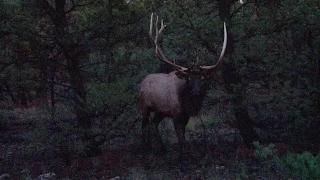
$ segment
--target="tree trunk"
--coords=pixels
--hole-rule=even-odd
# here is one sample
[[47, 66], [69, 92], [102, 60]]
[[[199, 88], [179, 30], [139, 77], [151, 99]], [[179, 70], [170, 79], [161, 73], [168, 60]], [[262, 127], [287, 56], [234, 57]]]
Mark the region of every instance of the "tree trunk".
[[252, 142], [261, 140], [258, 135], [253, 128], [253, 124], [250, 118], [245, 104], [246, 100], [243, 88], [241, 86], [241, 78], [238, 72], [235, 64], [231, 56], [234, 52], [234, 40], [233, 36], [230, 32], [232, 27], [231, 21], [230, 8], [232, 2], [229, 0], [218, 0], [219, 6], [219, 14], [221, 19], [227, 23], [228, 35], [228, 40], [227, 44], [226, 55], [229, 55], [229, 59], [226, 59], [223, 64], [222, 73], [225, 84], [226, 91], [230, 95], [231, 99], [232, 106], [236, 121], [236, 125], [239, 130], [244, 142], [248, 146], [252, 146]]
[[9, 94], [10, 97], [14, 105], [18, 105], [19, 104], [12, 91], [6, 80], [3, 81], [3, 82], [8, 94]]
[[72, 38], [68, 37], [68, 26], [66, 14], [65, 10], [66, 0], [55, 0], [55, 6], [57, 7], [53, 7], [45, 0], [40, 0], [40, 7], [42, 7], [51, 18], [55, 26], [56, 33], [54, 38], [59, 46], [62, 50], [65, 58], [67, 62], [67, 68], [70, 78], [71, 85], [75, 93], [73, 98], [75, 105], [75, 111], [79, 127], [84, 130], [84, 134], [83, 139], [88, 144], [86, 148], [86, 152], [89, 156], [93, 156], [99, 154], [100, 150], [97, 143], [93, 138], [91, 119], [86, 109], [86, 92], [84, 82], [84, 78], [82, 75], [80, 67], [81, 63], [80, 51], [77, 47], [79, 46], [73, 42]]
[[[6, 100], [4, 92], [4, 89], [1, 84], [0, 86], [0, 101], [5, 101]], [[2, 84], [2, 82], [0, 79], [0, 83]]]
[[[40, 82], [39, 86], [36, 89], [36, 94], [35, 96], [37, 103], [40, 103], [41, 106], [42, 103], [47, 104], [48, 101], [47, 96], [47, 82], [48, 78], [47, 69], [47, 64], [48, 60], [46, 59], [44, 60], [40, 60], [39, 65], [40, 72], [39, 76]], [[35, 104], [38, 105], [39, 105], [39, 104]]]
[[94, 156], [100, 154], [101, 152], [98, 146], [96, 141], [92, 137], [91, 127], [92, 129], [91, 119], [86, 109], [86, 93], [84, 83], [84, 79], [81, 73], [80, 66], [80, 61], [78, 57], [74, 59], [70, 57], [67, 58], [68, 65], [68, 69], [71, 79], [71, 84], [75, 92], [74, 99], [75, 105], [75, 109], [77, 117], [79, 127], [85, 131], [84, 137], [84, 141], [89, 142], [87, 146], [86, 153], [90, 156]]
[[229, 62], [224, 63], [224, 65], [222, 69], [222, 73], [225, 84], [225, 87], [228, 94], [231, 98], [231, 102], [236, 121], [236, 125], [240, 132], [242, 138], [244, 142], [247, 146], [251, 146], [253, 141], [258, 141], [260, 140], [258, 135], [257, 134], [254, 130], [252, 121], [249, 116], [246, 105], [245, 104], [246, 101], [243, 88], [241, 86], [241, 79], [238, 73], [234, 63], [232, 62], [232, 58], [229, 58], [230, 62]]
[[18, 90], [18, 97], [20, 101], [20, 105], [25, 108], [25, 106], [26, 108], [28, 104], [27, 100], [27, 98], [24, 88], [21, 86], [19, 86], [17, 92]]

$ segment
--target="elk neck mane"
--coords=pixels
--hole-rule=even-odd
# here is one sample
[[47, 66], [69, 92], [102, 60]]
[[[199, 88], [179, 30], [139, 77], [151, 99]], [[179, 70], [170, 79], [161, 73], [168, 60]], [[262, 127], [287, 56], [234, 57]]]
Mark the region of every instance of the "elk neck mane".
[[183, 107], [184, 113], [188, 115], [189, 116], [194, 116], [198, 115], [199, 111], [201, 110], [205, 95], [206, 95], [206, 88], [203, 89], [199, 95], [193, 95], [187, 85], [187, 81], [186, 80], [182, 80], [180, 81], [184, 81], [179, 88], [179, 90], [178, 90], [180, 95], [179, 98], [180, 103]]

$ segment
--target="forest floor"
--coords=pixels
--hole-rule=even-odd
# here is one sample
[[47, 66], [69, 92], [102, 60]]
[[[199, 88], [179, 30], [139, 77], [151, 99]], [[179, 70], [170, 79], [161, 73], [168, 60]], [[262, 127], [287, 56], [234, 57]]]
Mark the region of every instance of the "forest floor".
[[[230, 140], [226, 138], [219, 139], [213, 143], [206, 141], [189, 138], [187, 144], [189, 165], [186, 171], [181, 171], [178, 159], [178, 147], [177, 142], [167, 146], [169, 151], [164, 155], [144, 154], [138, 142], [125, 144], [110, 150], [106, 149], [101, 155], [94, 157], [86, 157], [76, 153], [71, 155], [71, 165], [66, 165], [63, 159], [57, 155], [52, 151], [37, 147], [35, 149], [27, 138], [35, 129], [35, 124], [33, 120], [37, 118], [37, 114], [31, 114], [20, 110], [8, 125], [5, 130], [0, 131], [0, 176], [6, 173], [10, 175], [10, 179], [36, 179], [40, 174], [55, 173], [55, 179], [144, 179], [283, 179], [284, 176], [282, 167], [274, 160], [275, 154], [271, 154], [268, 158], [260, 159], [255, 156], [255, 150], [246, 148], [239, 140]], [[277, 145], [278, 148], [284, 145]]]

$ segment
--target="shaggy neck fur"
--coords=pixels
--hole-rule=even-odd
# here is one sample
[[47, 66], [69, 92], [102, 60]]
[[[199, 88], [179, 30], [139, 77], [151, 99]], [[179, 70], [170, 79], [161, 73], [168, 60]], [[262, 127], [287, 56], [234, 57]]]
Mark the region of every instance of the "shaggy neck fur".
[[194, 116], [198, 115], [198, 114], [201, 109], [206, 92], [206, 88], [202, 87], [204, 88], [200, 91], [199, 95], [193, 95], [187, 85], [187, 81], [181, 88], [180, 91], [181, 95], [179, 101], [180, 99], [181, 105], [185, 108], [183, 108], [185, 112], [183, 112], [189, 116]]

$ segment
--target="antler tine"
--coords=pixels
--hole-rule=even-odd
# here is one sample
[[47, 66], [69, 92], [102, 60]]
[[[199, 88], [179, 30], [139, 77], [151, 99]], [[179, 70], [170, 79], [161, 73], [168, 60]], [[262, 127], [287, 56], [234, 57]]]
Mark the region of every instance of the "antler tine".
[[156, 29], [156, 31], [155, 40], [157, 46], [157, 42], [159, 35], [158, 22], [158, 15], [156, 18], [156, 27], [155, 25]]
[[222, 50], [218, 60], [217, 64], [220, 63], [225, 53], [227, 42], [227, 35], [226, 24], [224, 21], [224, 40]]
[[227, 43], [227, 31], [225, 21], [224, 24], [224, 40], [222, 50], [218, 60], [216, 64], [211, 66], [200, 66], [201, 69], [208, 70], [214, 70], [222, 61], [222, 59], [224, 55], [226, 49]]
[[155, 24], [156, 30], [155, 36], [154, 38], [152, 34], [153, 22], [153, 12], [151, 15], [150, 21], [150, 25], [149, 34], [153, 44], [155, 45], [156, 50], [156, 54], [159, 58], [162, 61], [174, 67], [176, 70], [181, 72], [187, 70], [187, 68], [180, 66], [177, 65], [168, 60], [167, 59], [163, 53], [161, 49], [158, 45], [157, 43], [158, 39], [159, 36], [166, 26], [166, 24], [165, 26], [162, 19], [161, 22], [161, 26], [162, 27], [158, 28], [158, 15], [156, 18], [156, 26]]
[[155, 42], [156, 46], [156, 52], [158, 52], [158, 46], [157, 41], [158, 43], [158, 38], [159, 36], [166, 26], [166, 24], [165, 26], [162, 19], [161, 22], [161, 26], [159, 30], [158, 25], [158, 15], [156, 18], [156, 33], [155, 40], [156, 44]]
[[158, 15], [156, 18], [156, 30], [155, 41], [156, 49], [156, 53], [158, 53], [158, 43], [157, 45], [159, 35], [158, 22]]
[[160, 34], [166, 26], [166, 24], [165, 26], [162, 19], [161, 22], [161, 27], [159, 31]]
[[150, 38], [153, 38], [152, 34], [153, 20], [153, 14], [152, 12], [150, 19], [150, 27], [149, 32]]

